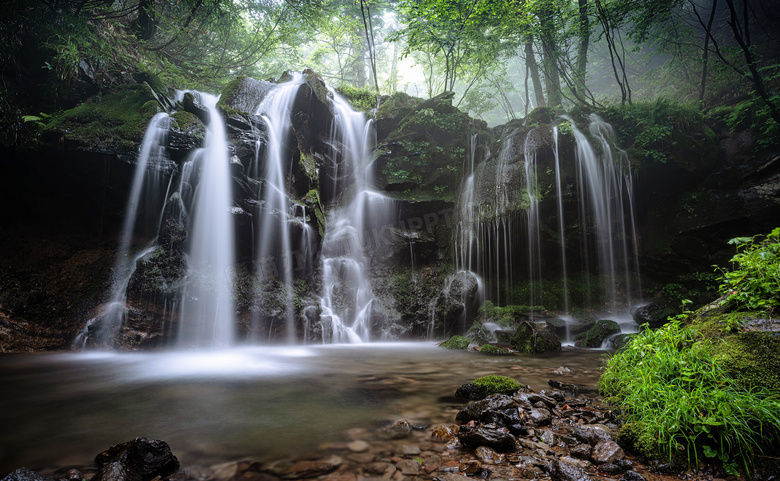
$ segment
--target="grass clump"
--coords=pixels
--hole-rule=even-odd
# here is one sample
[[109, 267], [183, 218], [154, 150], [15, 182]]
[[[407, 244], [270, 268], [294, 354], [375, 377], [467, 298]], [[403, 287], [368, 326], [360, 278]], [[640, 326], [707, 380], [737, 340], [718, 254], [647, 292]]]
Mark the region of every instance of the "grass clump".
[[737, 247], [737, 252], [731, 259], [733, 270], [722, 270], [721, 284], [719, 289], [722, 295], [726, 296], [724, 303], [729, 309], [756, 310], [772, 311], [780, 305], [780, 227], [774, 229], [766, 236], [742, 237], [733, 239], [728, 242]]
[[458, 335], [454, 335], [448, 340], [442, 343], [440, 346], [446, 349], [453, 350], [466, 350], [468, 347], [470, 341], [466, 337]]
[[689, 465], [698, 465], [699, 457], [718, 458], [729, 473], [736, 474], [738, 465], [749, 471], [756, 454], [780, 440], [780, 396], [765, 389], [747, 390], [734, 380], [714, 358], [717, 340], [706, 338], [697, 330], [682, 323], [686, 316], [679, 316], [658, 330], [646, 330], [633, 338], [632, 342], [609, 359], [599, 383], [599, 389], [609, 402], [622, 408], [625, 423], [623, 438], [644, 455], [652, 456], [657, 454], [686, 459]]

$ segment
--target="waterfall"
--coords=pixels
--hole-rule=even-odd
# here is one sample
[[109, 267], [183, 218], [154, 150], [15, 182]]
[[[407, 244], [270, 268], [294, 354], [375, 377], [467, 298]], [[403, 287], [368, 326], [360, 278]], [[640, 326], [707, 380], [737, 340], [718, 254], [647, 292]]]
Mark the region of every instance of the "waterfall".
[[[258, 106], [256, 114], [261, 115], [267, 126], [268, 143], [265, 152], [264, 171], [261, 176], [264, 180], [261, 199], [264, 205], [264, 214], [261, 220], [258, 238], [258, 278], [261, 282], [268, 279], [269, 273], [266, 267], [267, 262], [275, 263], [273, 252], [282, 252], [281, 275], [284, 284], [286, 337], [289, 344], [295, 342], [295, 317], [293, 309], [293, 249], [290, 232], [291, 224], [297, 220], [292, 214], [292, 202], [288, 194], [287, 171], [292, 165], [292, 158], [286, 144], [291, 132], [291, 114], [293, 102], [300, 86], [303, 82], [303, 76], [296, 72], [291, 80], [275, 87]], [[310, 227], [303, 222], [305, 235], [311, 236]], [[257, 169], [258, 160], [254, 164]]]
[[580, 201], [584, 229], [582, 246], [587, 249], [591, 228], [596, 247], [600, 280], [606, 283], [609, 309], [615, 313], [618, 309], [618, 290], [620, 286], [626, 293], [623, 300], [625, 304], [631, 304], [631, 256], [636, 261], [636, 236], [632, 199], [632, 178], [627, 153], [615, 147], [615, 135], [611, 126], [596, 115], [590, 114], [589, 134], [598, 144], [598, 154], [586, 137], [569, 117], [563, 117], [571, 123], [576, 145], [576, 154]]
[[[139, 252], [131, 253], [130, 248], [136, 232], [139, 210], [147, 212], [145, 225], [151, 223], [159, 229], [160, 207], [160, 188], [164, 181], [161, 171], [166, 160], [165, 149], [170, 119], [167, 113], [158, 113], [151, 120], [145, 132], [135, 169], [124, 217], [122, 231], [112, 278], [109, 300], [100, 314], [88, 320], [74, 340], [73, 347], [80, 349], [85, 349], [90, 330], [94, 329], [96, 334], [94, 340], [99, 346], [107, 346], [111, 337], [122, 325], [126, 311], [126, 290], [130, 279], [135, 269], [136, 261], [152, 249], [148, 246]], [[157, 219], [150, 219], [152, 213], [158, 214]]]
[[374, 297], [368, 276], [373, 250], [380, 247], [378, 229], [388, 229], [397, 219], [395, 201], [371, 188], [374, 178], [373, 168], [376, 140], [376, 133], [372, 122], [366, 119], [363, 114], [352, 110], [346, 100], [334, 93], [334, 118], [330, 142], [333, 147], [332, 160], [339, 168], [335, 177], [333, 191], [342, 193], [341, 205], [330, 211], [323, 239], [321, 260], [323, 284], [320, 304], [321, 312], [320, 322], [323, 332], [323, 342], [344, 343], [371, 341], [371, 322]]
[[[527, 135], [524, 145], [524, 161], [526, 191], [528, 198], [528, 208], [526, 213], [527, 231], [527, 254], [529, 293], [529, 306], [535, 306], [540, 301], [542, 272], [541, 239], [539, 217], [539, 188], [537, 180], [536, 152], [532, 148], [530, 139], [535, 130], [530, 130]], [[510, 295], [512, 291], [512, 284], [508, 283]], [[512, 258], [506, 257], [510, 266]], [[539, 283], [538, 294], [535, 282]]]
[[[560, 153], [559, 150], [558, 128], [557, 126], [553, 128], [555, 171], [557, 202], [561, 255], [563, 298], [563, 302], [564, 308], [563, 312], [564, 316], [568, 316], [570, 308], [569, 303], [568, 275], [567, 268], [566, 243], [564, 221], [563, 198], [563, 186], [561, 178]], [[567, 340], [569, 337], [567, 323]]]
[[188, 248], [187, 253], [188, 269], [181, 308], [178, 344], [184, 347], [200, 346], [217, 347], [229, 346], [234, 343], [235, 313], [233, 294], [235, 255], [234, 228], [231, 210], [233, 206], [230, 170], [224, 123], [216, 105], [218, 97], [200, 92], [199, 99], [209, 111], [210, 119], [203, 149], [199, 149], [183, 169], [182, 192], [186, 183], [194, 189], [187, 230]]

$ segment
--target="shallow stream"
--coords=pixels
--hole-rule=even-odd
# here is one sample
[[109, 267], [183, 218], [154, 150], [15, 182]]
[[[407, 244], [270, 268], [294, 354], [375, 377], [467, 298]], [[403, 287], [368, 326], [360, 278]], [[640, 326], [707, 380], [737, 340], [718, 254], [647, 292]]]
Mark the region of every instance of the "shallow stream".
[[[473, 352], [447, 351], [431, 343], [373, 344], [281, 347], [253, 346], [222, 351], [121, 354], [110, 353], [0, 354], [0, 476], [22, 466], [33, 468], [92, 465], [94, 456], [112, 445], [141, 436], [166, 440], [183, 466], [212, 464], [249, 457], [261, 460], [317, 449], [323, 443], [344, 441], [347, 430], [358, 428], [373, 430], [404, 417], [416, 424], [452, 423], [458, 408], [465, 404], [452, 397], [458, 385], [487, 374], [505, 374], [537, 390], [547, 388], [549, 378], [580, 385], [584, 394], [594, 393], [605, 351], [568, 349], [552, 356], [489, 356]], [[553, 371], [561, 367], [572, 370], [562, 374]]]

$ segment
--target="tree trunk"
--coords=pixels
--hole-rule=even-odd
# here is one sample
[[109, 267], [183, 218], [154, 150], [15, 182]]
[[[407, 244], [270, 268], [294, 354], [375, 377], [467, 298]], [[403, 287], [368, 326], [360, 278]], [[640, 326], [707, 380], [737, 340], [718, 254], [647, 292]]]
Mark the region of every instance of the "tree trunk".
[[540, 79], [538, 67], [536, 62], [533, 50], [533, 44], [531, 38], [525, 42], [525, 50], [526, 64], [530, 74], [534, 89], [534, 91], [537, 107], [542, 107], [546, 105], [542, 84]]
[[579, 23], [578, 27], [580, 39], [579, 51], [577, 58], [577, 64], [574, 81], [575, 89], [580, 93], [585, 92], [587, 59], [587, 53], [589, 46], [590, 25], [588, 15], [588, 0], [578, 0], [579, 10]]
[[537, 13], [540, 22], [541, 30], [541, 43], [544, 58], [542, 62], [545, 78], [545, 84], [547, 89], [548, 105], [551, 107], [555, 107], [561, 104], [562, 98], [560, 87], [560, 79], [557, 67], [558, 55], [557, 47], [555, 39], [556, 30], [553, 20], [553, 11], [550, 4], [545, 4]]
[[709, 48], [710, 34], [712, 30], [712, 26], [716, 13], [718, 0], [713, 0], [712, 8], [705, 32], [705, 40], [702, 58], [702, 67], [701, 84], [699, 98], [700, 105], [703, 105], [704, 98], [706, 89], [706, 85], [708, 69]]
[[757, 94], [762, 98], [769, 108], [771, 117], [780, 125], [780, 112], [766, 89], [762, 76], [758, 68], [756, 60], [751, 50], [750, 34], [748, 10], [748, 0], [743, 0], [744, 4], [743, 15], [743, 22], [741, 25], [737, 14], [733, 0], [726, 0], [730, 13], [730, 19], [728, 23], [732, 29], [733, 35], [740, 47], [746, 60], [747, 67], [750, 73], [749, 77]]
[[138, 16], [135, 25], [136, 37], [141, 40], [149, 40], [153, 37], [156, 30], [156, 24], [153, 17], [153, 0], [140, 0], [138, 6]]

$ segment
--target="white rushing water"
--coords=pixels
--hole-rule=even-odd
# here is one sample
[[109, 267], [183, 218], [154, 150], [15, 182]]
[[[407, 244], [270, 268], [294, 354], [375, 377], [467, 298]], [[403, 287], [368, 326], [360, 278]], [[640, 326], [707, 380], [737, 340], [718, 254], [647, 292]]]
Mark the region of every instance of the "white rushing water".
[[[265, 154], [264, 170], [259, 176], [264, 179], [261, 199], [264, 205], [264, 215], [261, 221], [257, 247], [259, 258], [257, 275], [260, 282], [268, 280], [267, 262], [276, 262], [273, 252], [282, 252], [285, 259], [281, 264], [281, 272], [275, 269], [272, 273], [280, 275], [284, 284], [286, 336], [288, 344], [295, 342], [295, 318], [293, 310], [293, 269], [290, 224], [295, 221], [292, 210], [293, 204], [288, 194], [289, 188], [287, 184], [288, 172], [292, 165], [291, 155], [285, 143], [291, 132], [291, 110], [297, 92], [303, 82], [303, 75], [296, 72], [291, 80], [275, 87], [265, 98], [258, 107], [256, 114], [261, 115], [267, 126], [267, 140]], [[308, 226], [303, 222], [304, 232], [308, 233]]]
[[[332, 160], [346, 170], [335, 176], [334, 192], [342, 192], [341, 205], [331, 210], [324, 235], [321, 260], [323, 280], [321, 303], [321, 323], [323, 330], [323, 342], [344, 343], [371, 341], [371, 322], [374, 297], [368, 275], [373, 251], [382, 247], [370, 232], [392, 225], [397, 219], [395, 201], [373, 189], [374, 174], [373, 169], [376, 141], [376, 133], [372, 122], [361, 113], [353, 111], [345, 99], [334, 93], [333, 103], [335, 116], [330, 140], [333, 147]], [[351, 179], [351, 186], [348, 181], [339, 185], [341, 178]]]
[[235, 308], [232, 294], [235, 258], [234, 228], [231, 211], [233, 204], [229, 161], [224, 123], [216, 106], [218, 97], [200, 92], [198, 98], [209, 111], [210, 119], [203, 149], [199, 149], [183, 169], [182, 186], [186, 183], [194, 189], [187, 227], [188, 249], [187, 253], [188, 271], [181, 307], [178, 343], [180, 347], [221, 347], [233, 345], [235, 336]]
[[[170, 119], [167, 113], [158, 113], [151, 120], [145, 132], [135, 169], [124, 217], [122, 231], [113, 273], [109, 300], [95, 317], [89, 319], [74, 339], [73, 347], [79, 349], [85, 348], [91, 330], [95, 330], [94, 342], [101, 347], [109, 347], [109, 339], [122, 325], [126, 311], [126, 290], [130, 279], [135, 270], [137, 260], [152, 249], [148, 246], [137, 252], [131, 252], [131, 245], [136, 233], [136, 225], [140, 209], [150, 211], [157, 215], [161, 201], [160, 188], [164, 181], [164, 176], [160, 171], [161, 165], [167, 158], [165, 152]], [[159, 227], [160, 212], [156, 219], [151, 219], [154, 224]]]

